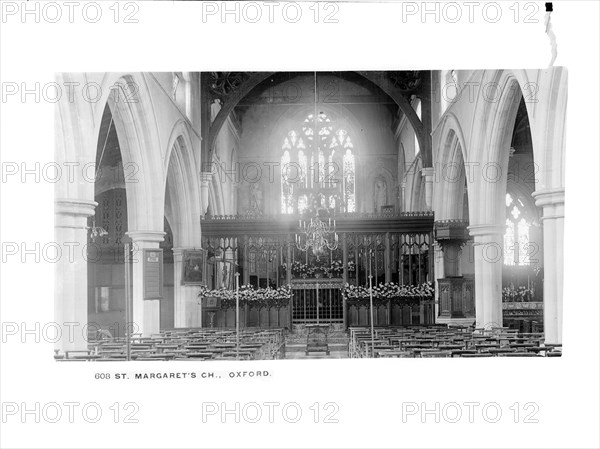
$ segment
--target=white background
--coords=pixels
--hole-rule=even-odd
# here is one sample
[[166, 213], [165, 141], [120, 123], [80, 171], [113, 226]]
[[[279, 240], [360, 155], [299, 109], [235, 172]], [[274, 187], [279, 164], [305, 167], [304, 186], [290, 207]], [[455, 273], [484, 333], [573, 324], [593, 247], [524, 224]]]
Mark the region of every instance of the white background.
[[[1, 447], [410, 447], [598, 447], [598, 325], [598, 97], [598, 2], [582, 2], [554, 2], [552, 21], [558, 44], [557, 64], [569, 67], [565, 244], [564, 357], [555, 359], [335, 360], [226, 363], [133, 363], [127, 364], [55, 363], [52, 358], [53, 344], [4, 335], [1, 350], [1, 401], [33, 407], [34, 403], [98, 402], [104, 415], [96, 424], [86, 422], [77, 408], [73, 425], [64, 417], [59, 423], [35, 422], [35, 416], [2, 416]], [[87, 23], [78, 7], [73, 22], [22, 21], [16, 16], [3, 16], [1, 31], [1, 82], [51, 83], [55, 72], [75, 71], [336, 70], [531, 68], [546, 68], [550, 60], [550, 43], [544, 32], [544, 4], [537, 1], [536, 23], [523, 23], [526, 5], [500, 1], [503, 17], [496, 23], [489, 23], [476, 8], [473, 24], [466, 18], [455, 24], [429, 16], [424, 24], [417, 14], [403, 21], [401, 3], [341, 3], [335, 17], [340, 23], [314, 23], [310, 4], [302, 4], [303, 15], [297, 24], [287, 23], [277, 9], [274, 23], [236, 23], [231, 15], [224, 25], [216, 15], [203, 22], [199, 2], [138, 2], [137, 23], [115, 23], [107, 1], [100, 22]], [[3, 161], [50, 162], [54, 157], [54, 104], [13, 96], [1, 105], [1, 145]], [[54, 273], [52, 264], [12, 259], [1, 267], [1, 322], [49, 323], [53, 320]], [[1, 185], [2, 242], [48, 243], [53, 240], [53, 184], [11, 178]], [[269, 402], [298, 402], [304, 414], [298, 423], [288, 423], [277, 408], [273, 425], [264, 417], [258, 424], [235, 423], [232, 415], [224, 425], [217, 414], [202, 422], [202, 403]], [[478, 407], [472, 424], [465, 415], [459, 423], [435, 422], [432, 414], [425, 425], [418, 414], [402, 423], [402, 402], [426, 403], [430, 408], [450, 402], [498, 403], [504, 413], [499, 423], [487, 423]], [[271, 371], [268, 379], [128, 381], [95, 381], [94, 374], [106, 372], [218, 370], [223, 372], [256, 369]], [[110, 405], [137, 402], [139, 423], [114, 423]], [[524, 423], [523, 412], [515, 424], [510, 405], [536, 402], [538, 423]], [[336, 423], [324, 423], [323, 413], [315, 424], [310, 405], [337, 402]], [[521, 10], [520, 21], [514, 22], [514, 8]], [[468, 7], [459, 3], [466, 16]]]

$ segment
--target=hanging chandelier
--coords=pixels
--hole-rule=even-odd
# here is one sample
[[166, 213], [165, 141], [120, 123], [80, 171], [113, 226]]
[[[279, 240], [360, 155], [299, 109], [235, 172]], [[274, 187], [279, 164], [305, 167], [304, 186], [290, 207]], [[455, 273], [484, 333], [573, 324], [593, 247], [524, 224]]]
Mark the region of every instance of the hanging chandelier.
[[[323, 207], [323, 195], [321, 191], [323, 187], [320, 174], [321, 166], [317, 171], [317, 184], [316, 195], [312, 196], [313, 200], [313, 207], [306, 210], [306, 217], [310, 214], [312, 209], [314, 213], [310, 220], [299, 218], [299, 233], [296, 234], [296, 247], [302, 251], [307, 251], [311, 248], [318, 261], [321, 256], [325, 255], [327, 250], [332, 251], [338, 248], [338, 236], [336, 230], [336, 224], [335, 217], [332, 221], [329, 210]], [[320, 147], [318, 122], [319, 114], [317, 107], [318, 100], [317, 95], [317, 72], [314, 72], [314, 103], [313, 126], [313, 153], [319, 165], [319, 147]]]
[[330, 217], [324, 216], [330, 214], [325, 208], [317, 208], [315, 216], [310, 218], [310, 221], [301, 219], [299, 221], [299, 233], [296, 234], [296, 247], [302, 251], [307, 251], [311, 248], [318, 261], [321, 256], [325, 255], [327, 250], [332, 251], [338, 249], [338, 235], [336, 231], [336, 221]]
[[96, 241], [97, 238], [106, 236], [108, 233], [103, 227], [99, 226], [96, 225], [95, 216], [92, 223], [92, 226], [88, 229], [90, 229], [90, 236], [93, 241]]

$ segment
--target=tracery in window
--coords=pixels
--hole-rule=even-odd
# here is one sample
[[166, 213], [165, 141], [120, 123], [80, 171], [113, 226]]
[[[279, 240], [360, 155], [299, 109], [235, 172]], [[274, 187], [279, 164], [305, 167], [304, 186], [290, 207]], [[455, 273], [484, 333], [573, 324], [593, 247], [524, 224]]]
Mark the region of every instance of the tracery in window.
[[286, 214], [301, 213], [311, 206], [317, 205], [341, 212], [356, 212], [356, 168], [354, 146], [347, 130], [343, 128], [337, 128], [335, 122], [324, 113], [319, 113], [315, 124], [315, 114], [309, 114], [302, 122], [299, 130], [293, 129], [289, 131], [282, 144], [281, 169], [281, 213]]
[[517, 265], [521, 266], [530, 264], [529, 252], [530, 246], [530, 224], [526, 218], [526, 209], [524, 204], [521, 199], [513, 197], [510, 193], [507, 193], [505, 198], [506, 210], [506, 232], [504, 236], [504, 264], [513, 266]]

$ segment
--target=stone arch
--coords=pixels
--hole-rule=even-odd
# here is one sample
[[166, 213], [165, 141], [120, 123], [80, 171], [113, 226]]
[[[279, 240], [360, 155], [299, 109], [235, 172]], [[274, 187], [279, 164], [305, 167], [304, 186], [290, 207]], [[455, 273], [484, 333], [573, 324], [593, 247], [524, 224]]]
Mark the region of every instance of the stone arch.
[[[360, 71], [354, 72], [372, 83], [373, 85], [391, 98], [405, 115], [417, 138], [421, 152], [423, 155], [425, 166], [431, 166], [432, 160], [431, 135], [426, 132], [423, 122], [418, 116], [408, 100], [402, 92], [397, 88], [393, 87], [382, 72]], [[207, 144], [203, 148], [201, 156], [203, 160], [208, 160], [214, 149], [217, 137], [228, 116], [242, 99], [253, 89], [276, 72], [254, 72], [222, 106], [217, 114], [210, 127]]]
[[225, 210], [224, 203], [222, 184], [222, 179], [218, 176], [213, 176], [211, 184], [211, 193], [210, 200], [212, 201], [212, 205], [213, 215], [223, 215]]
[[405, 175], [406, 184], [405, 197], [405, 202], [406, 206], [405, 211], [409, 212], [425, 210], [424, 197], [424, 189], [425, 191], [424, 180], [422, 174], [422, 158], [418, 155], [410, 166]]
[[[523, 94], [521, 81], [512, 71], [484, 71], [481, 81], [481, 89], [474, 111], [469, 155], [470, 161], [478, 163], [473, 172], [473, 188], [469, 190], [470, 210], [470, 233], [474, 238], [474, 248], [476, 307], [476, 322], [479, 327], [499, 326], [503, 323], [502, 298], [503, 238], [505, 231], [505, 197], [507, 184], [510, 150], [515, 120]], [[490, 96], [489, 85], [494, 96]], [[528, 106], [528, 117], [531, 110]]]
[[175, 125], [169, 141], [167, 156], [168, 165], [166, 171], [167, 175], [165, 181], [165, 199], [170, 201], [171, 211], [171, 225], [175, 247], [184, 247], [193, 246], [195, 235], [200, 227], [200, 190], [198, 182], [196, 166], [191, 148], [191, 142], [184, 123], [180, 121]]
[[[106, 74], [102, 84], [102, 95], [99, 103], [100, 107], [108, 104], [114, 119], [114, 124], [119, 140], [124, 169], [128, 204], [129, 230], [134, 231], [158, 231], [162, 233], [164, 212], [164, 191], [158, 187], [163, 183], [152, 182], [157, 178], [164, 179], [164, 172], [159, 145], [158, 127], [150, 92], [143, 74]], [[99, 136], [101, 121], [96, 119], [94, 135]]]
[[214, 184], [215, 183], [211, 182], [208, 187], [208, 206], [206, 215], [221, 215], [220, 211], [218, 209], [218, 204], [217, 197], [215, 193], [215, 189]]
[[[77, 199], [90, 203], [94, 203], [94, 182], [93, 178], [98, 132], [93, 131], [94, 116], [91, 102], [83, 101], [81, 92], [77, 92], [74, 96], [73, 101], [69, 101], [69, 95], [63, 95], [56, 105], [55, 128], [55, 148], [57, 161], [73, 163], [78, 163], [77, 168], [74, 172], [74, 182], [69, 182], [67, 176], [62, 176], [60, 182], [56, 183], [56, 197], [57, 201], [64, 199]], [[56, 76], [58, 84], [64, 86], [68, 85], [81, 86], [85, 85], [86, 80], [83, 74], [61, 73]], [[99, 117], [101, 118], [103, 110], [99, 111]], [[89, 166], [89, 170], [84, 169]]]
[[477, 165], [473, 171], [474, 175], [473, 187], [469, 192], [474, 207], [470, 207], [471, 223], [475, 225], [498, 226], [503, 226], [504, 218], [503, 197], [506, 191], [509, 151], [513, 132], [506, 132], [513, 127], [520, 101], [523, 95], [517, 78], [510, 71], [493, 71], [484, 73], [482, 86], [492, 85], [499, 90], [499, 96], [495, 102], [485, 98], [482, 91], [476, 106], [474, 116], [476, 120], [471, 139], [471, 149], [469, 156], [471, 161], [476, 161]]
[[[454, 114], [448, 113], [445, 117], [441, 134], [440, 147], [435, 167], [438, 178], [434, 193], [436, 208], [436, 219], [470, 219], [463, 216], [464, 185], [467, 178], [467, 171], [465, 165], [465, 159], [466, 149], [464, 136], [459, 122]], [[467, 182], [467, 190], [472, 187], [472, 183]]]

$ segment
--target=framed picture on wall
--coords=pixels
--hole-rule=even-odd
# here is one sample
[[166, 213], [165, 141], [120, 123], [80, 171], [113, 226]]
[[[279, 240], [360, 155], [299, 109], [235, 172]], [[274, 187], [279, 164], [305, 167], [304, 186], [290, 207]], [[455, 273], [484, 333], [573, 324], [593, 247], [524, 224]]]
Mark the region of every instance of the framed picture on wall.
[[182, 272], [182, 283], [185, 285], [206, 285], [207, 279], [207, 271], [206, 267], [207, 259], [207, 251], [202, 249], [196, 250], [184, 250], [183, 255]]
[[224, 288], [230, 290], [234, 288], [233, 282], [234, 276], [234, 266], [233, 262], [229, 261], [217, 261], [215, 266], [216, 268], [215, 288]]

